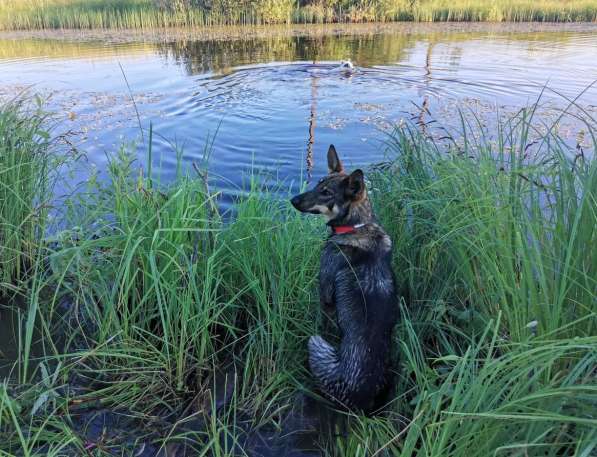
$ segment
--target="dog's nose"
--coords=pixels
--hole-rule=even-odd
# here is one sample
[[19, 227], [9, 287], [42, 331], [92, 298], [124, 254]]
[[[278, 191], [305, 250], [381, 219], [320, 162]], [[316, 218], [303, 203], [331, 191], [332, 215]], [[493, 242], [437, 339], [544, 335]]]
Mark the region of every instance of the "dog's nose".
[[298, 207], [300, 200], [299, 196], [294, 196], [290, 201], [293, 206], [297, 209], [298, 209]]

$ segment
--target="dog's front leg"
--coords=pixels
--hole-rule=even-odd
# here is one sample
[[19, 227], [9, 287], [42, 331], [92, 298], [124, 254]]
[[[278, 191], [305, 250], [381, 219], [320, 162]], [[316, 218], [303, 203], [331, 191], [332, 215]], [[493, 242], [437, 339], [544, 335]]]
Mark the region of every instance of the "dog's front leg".
[[333, 262], [333, 258], [329, 258], [328, 256], [323, 256], [320, 263], [319, 282], [320, 303], [325, 313], [333, 313], [335, 309], [335, 276], [337, 269]]

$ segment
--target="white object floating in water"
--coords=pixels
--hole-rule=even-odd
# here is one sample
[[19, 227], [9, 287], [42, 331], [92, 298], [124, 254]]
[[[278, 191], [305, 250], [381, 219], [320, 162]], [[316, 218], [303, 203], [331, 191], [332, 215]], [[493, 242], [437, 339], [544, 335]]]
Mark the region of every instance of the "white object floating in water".
[[342, 61], [340, 65], [340, 68], [345, 71], [350, 71], [350, 72], [354, 71], [354, 66], [350, 60], [344, 60], [346, 61]]

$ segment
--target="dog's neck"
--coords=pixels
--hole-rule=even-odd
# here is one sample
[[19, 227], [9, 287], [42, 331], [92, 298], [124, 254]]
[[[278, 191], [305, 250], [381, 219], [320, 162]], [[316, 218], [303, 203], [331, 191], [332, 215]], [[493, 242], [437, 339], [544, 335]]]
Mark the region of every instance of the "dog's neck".
[[334, 235], [339, 235], [355, 233], [358, 229], [365, 226], [367, 224], [358, 224], [354, 225], [347, 225], [333, 226], [331, 227], [333, 236]]

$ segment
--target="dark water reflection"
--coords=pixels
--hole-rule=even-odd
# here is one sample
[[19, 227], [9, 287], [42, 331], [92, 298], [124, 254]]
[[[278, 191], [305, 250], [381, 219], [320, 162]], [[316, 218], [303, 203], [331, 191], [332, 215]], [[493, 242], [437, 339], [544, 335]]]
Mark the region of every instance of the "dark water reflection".
[[[178, 35], [176, 40], [151, 40], [108, 44], [96, 41], [21, 39], [0, 40], [0, 91], [9, 96], [28, 84], [52, 96], [51, 106], [61, 111], [64, 129], [80, 132], [79, 141], [87, 152], [88, 164], [104, 170], [107, 153], [123, 140], [140, 137], [135, 110], [119, 65], [123, 67], [145, 129], [151, 120], [156, 134], [154, 157], [161, 170], [161, 180], [173, 179], [177, 161], [171, 142], [185, 147], [184, 164], [202, 161], [209, 137], [217, 132], [209, 159], [214, 184], [229, 197], [237, 193], [244, 173], [251, 169], [274, 176], [296, 186], [312, 172], [315, 177], [326, 171], [321, 159], [328, 144], [334, 142], [351, 167], [383, 160], [385, 132], [398, 122], [431, 117], [450, 127], [458, 123], [457, 108], [473, 109], [491, 126], [497, 110], [506, 114], [534, 100], [545, 86], [572, 98], [597, 79], [594, 61], [597, 50], [597, 27], [589, 26], [583, 30], [539, 32], [480, 30], [478, 25], [474, 32], [410, 28], [349, 34], [271, 34], [260, 37], [247, 32], [247, 38], [197, 40]], [[548, 123], [567, 102], [549, 90], [544, 96], [540, 113]], [[578, 101], [591, 115], [597, 110], [597, 88], [590, 88]], [[562, 133], [573, 139], [584, 126], [572, 120], [561, 125]], [[351, 75], [338, 69], [341, 60], [352, 60], [356, 69]], [[139, 143], [138, 152], [143, 161], [147, 146]], [[83, 169], [73, 180], [82, 179], [90, 170]]]
[[387, 35], [356, 37], [339, 37], [331, 35], [315, 38], [302, 36], [288, 37], [272, 37], [264, 39], [252, 39], [232, 41], [207, 41], [175, 42], [159, 45], [160, 53], [166, 57], [171, 58], [184, 67], [189, 75], [211, 72], [225, 72], [234, 67], [254, 63], [310, 61], [335, 61], [349, 58], [365, 67], [385, 64], [389, 62], [398, 62], [404, 58], [406, 53], [417, 41], [416, 37], [408, 35]]

